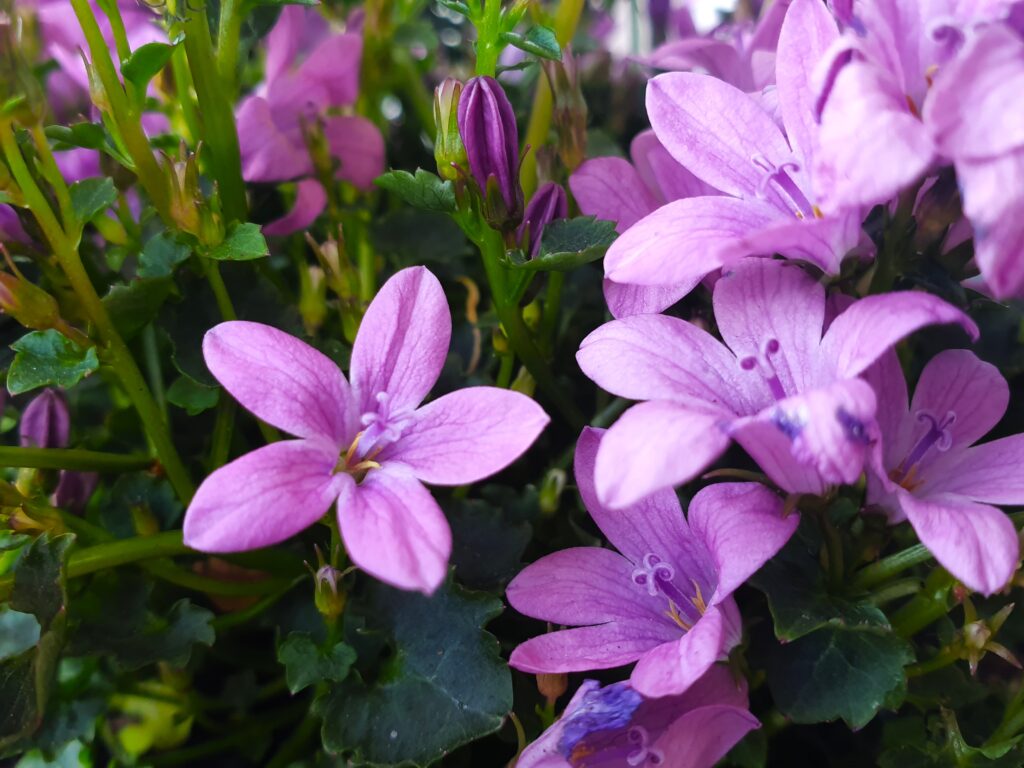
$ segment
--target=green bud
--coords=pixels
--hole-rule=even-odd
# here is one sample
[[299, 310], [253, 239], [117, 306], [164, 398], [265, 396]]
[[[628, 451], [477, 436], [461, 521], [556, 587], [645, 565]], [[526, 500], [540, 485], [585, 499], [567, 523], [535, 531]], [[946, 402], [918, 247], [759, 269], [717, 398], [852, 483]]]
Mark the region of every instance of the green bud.
[[459, 169], [465, 169], [467, 162], [466, 151], [459, 133], [458, 118], [458, 107], [463, 85], [458, 79], [448, 77], [435, 90], [433, 109], [436, 128], [434, 152], [439, 175], [445, 179], [456, 181], [460, 175]]

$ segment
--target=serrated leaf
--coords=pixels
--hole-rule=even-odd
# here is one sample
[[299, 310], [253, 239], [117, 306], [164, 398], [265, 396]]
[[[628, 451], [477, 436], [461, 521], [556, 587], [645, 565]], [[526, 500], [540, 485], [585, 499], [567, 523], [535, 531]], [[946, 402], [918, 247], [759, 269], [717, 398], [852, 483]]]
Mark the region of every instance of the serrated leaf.
[[904, 666], [914, 660], [913, 651], [907, 642], [888, 631], [860, 628], [826, 627], [773, 649], [768, 666], [768, 680], [773, 698], [780, 711], [797, 723], [815, 723], [843, 719], [852, 729], [859, 729], [869, 722], [892, 694], [905, 684]]
[[18, 339], [11, 347], [16, 353], [8, 371], [7, 388], [12, 395], [20, 394], [42, 386], [57, 386], [65, 389], [74, 386], [82, 379], [98, 369], [99, 363], [95, 348], [83, 349], [55, 329], [48, 329], [44, 331], [33, 331]]
[[167, 277], [173, 274], [175, 267], [187, 260], [191, 253], [190, 247], [175, 240], [171, 234], [165, 231], [155, 235], [148, 240], [139, 255], [137, 275], [142, 278], [150, 278]]
[[558, 61], [562, 60], [562, 50], [552, 29], [538, 25], [530, 29], [525, 36], [512, 32], [502, 33], [500, 37], [503, 42], [541, 58]]
[[453, 184], [449, 181], [440, 179], [437, 175], [418, 168], [414, 175], [406, 171], [398, 170], [389, 171], [375, 180], [376, 185], [395, 194], [408, 204], [417, 208], [447, 213], [457, 210]]
[[497, 641], [481, 628], [501, 611], [501, 602], [488, 595], [467, 592], [449, 581], [431, 597], [392, 589], [380, 584], [372, 585], [360, 610], [368, 622], [362, 633], [380, 633], [389, 639], [392, 649], [372, 681], [353, 671], [343, 683], [334, 685], [320, 707], [324, 720], [322, 734], [325, 749], [350, 755], [356, 763], [379, 765], [430, 765], [455, 748], [498, 730], [512, 704], [511, 677], [499, 654]]
[[191, 417], [216, 406], [219, 399], [221, 390], [217, 387], [206, 386], [183, 374], [171, 384], [166, 393], [167, 400], [172, 404], [184, 409]]
[[115, 203], [117, 199], [117, 191], [111, 178], [107, 177], [95, 177], [76, 182], [71, 185], [69, 190], [72, 208], [78, 222], [82, 225], [88, 222]]
[[131, 339], [154, 319], [158, 314], [162, 305], [173, 289], [173, 281], [168, 277], [135, 280], [127, 284], [113, 285], [102, 301], [117, 329], [124, 338]]
[[614, 223], [588, 216], [557, 220], [545, 226], [540, 249], [535, 258], [529, 259], [520, 251], [509, 251], [506, 255], [506, 263], [510, 268], [528, 271], [567, 271], [601, 258], [617, 236]]
[[338, 643], [328, 651], [323, 651], [313, 640], [310, 634], [300, 632], [293, 632], [280, 645], [277, 652], [278, 661], [285, 666], [286, 681], [290, 692], [295, 693], [307, 687], [324, 681], [341, 682], [346, 678], [352, 665], [356, 659], [356, 653], [352, 648], [344, 643]]
[[46, 533], [36, 539], [21, 555], [15, 567], [11, 606], [14, 610], [34, 615], [45, 632], [66, 603], [64, 566], [67, 549], [74, 540], [74, 535], [66, 534], [52, 538]]
[[257, 259], [268, 255], [270, 251], [258, 224], [247, 222], [232, 225], [223, 241], [209, 251], [206, 255], [210, 258], [220, 261], [247, 261]]
[[151, 79], [161, 71], [173, 55], [176, 45], [157, 42], [150, 42], [139, 47], [131, 53], [130, 57], [121, 63], [121, 72], [125, 79], [144, 91]]

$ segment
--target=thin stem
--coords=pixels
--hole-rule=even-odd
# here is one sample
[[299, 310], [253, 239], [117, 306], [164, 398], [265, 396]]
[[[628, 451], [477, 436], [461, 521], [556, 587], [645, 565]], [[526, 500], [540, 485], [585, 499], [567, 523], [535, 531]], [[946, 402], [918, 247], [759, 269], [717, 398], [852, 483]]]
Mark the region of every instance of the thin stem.
[[241, 28], [244, 15], [241, 11], [243, 3], [238, 0], [222, 0], [220, 7], [220, 14], [217, 37], [217, 63], [220, 79], [229, 95], [234, 97], [236, 89], [236, 75]]
[[211, 440], [209, 467], [211, 471], [218, 468], [227, 462], [229, 456], [234, 418], [236, 411], [236, 403], [223, 389], [219, 395], [214, 427]]
[[477, 27], [478, 35], [476, 46], [476, 74], [493, 77], [496, 73], [497, 63], [502, 47], [499, 40], [501, 13], [501, 0], [484, 0], [484, 14]]
[[274, 579], [263, 579], [251, 581], [232, 581], [207, 577], [178, 567], [168, 560], [155, 560], [150, 562], [146, 562], [141, 565], [148, 573], [169, 583], [203, 593], [225, 596], [259, 596], [275, 593], [292, 582], [290, 580]]
[[914, 578], [908, 578], [895, 581], [885, 585], [880, 589], [869, 596], [869, 601], [876, 606], [880, 606], [901, 598], [917, 594], [920, 590], [922, 585], [920, 579]]
[[500, 367], [496, 382], [496, 386], [506, 389], [510, 386], [514, 369], [514, 356], [510, 354], [505, 354], [500, 357]]
[[923, 662], [910, 665], [905, 668], [906, 675], [911, 678], [920, 676], [952, 665], [961, 658], [961, 649], [946, 648], [930, 659]]
[[1021, 684], [1013, 699], [1008, 704], [1000, 724], [987, 741], [986, 746], [994, 745], [1007, 740], [1011, 738], [1024, 729], [1024, 684]]
[[247, 608], [217, 617], [210, 623], [218, 633], [225, 630], [245, 623], [258, 616], [273, 605], [292, 589], [308, 577], [304, 575], [293, 580], [276, 592], [266, 596], [258, 602]]
[[167, 412], [166, 397], [162, 369], [157, 342], [155, 327], [151, 323], [143, 329], [142, 335], [143, 351], [149, 384], [155, 400], [160, 410], [163, 420], [167, 420]]
[[145, 455], [126, 455], [77, 449], [59, 449], [0, 446], [0, 466], [39, 469], [108, 472], [128, 472], [153, 468], [154, 462], [153, 458]]
[[58, 203], [62, 219], [65, 226], [74, 226], [75, 216], [71, 201], [69, 189], [57, 165], [50, 148], [49, 142], [41, 125], [36, 125], [29, 128], [39, 156], [42, 162], [42, 175], [52, 187]]
[[545, 342], [548, 353], [553, 353], [556, 341], [562, 296], [562, 291], [565, 279], [565, 272], [553, 271], [549, 273], [541, 323], [541, 337]]
[[919, 594], [897, 611], [892, 617], [891, 623], [896, 633], [903, 638], [909, 638], [946, 614], [949, 609], [949, 595], [956, 580], [941, 568], [937, 568], [929, 575]]
[[922, 544], [918, 544], [881, 559], [859, 570], [854, 577], [850, 587], [854, 591], [862, 591], [887, 580], [891, 577], [916, 565], [926, 562], [932, 558], [931, 552]]

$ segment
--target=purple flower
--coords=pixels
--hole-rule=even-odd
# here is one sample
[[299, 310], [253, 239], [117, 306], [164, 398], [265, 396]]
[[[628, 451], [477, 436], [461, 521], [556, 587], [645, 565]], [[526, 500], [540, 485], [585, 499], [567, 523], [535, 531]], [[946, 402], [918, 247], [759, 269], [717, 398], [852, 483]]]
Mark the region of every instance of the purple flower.
[[724, 195], [692, 197], [670, 202], [636, 223], [611, 246], [605, 259], [606, 277], [620, 283], [671, 288], [676, 297], [687, 294], [704, 276], [746, 255], [782, 255], [810, 262], [828, 274], [837, 274], [843, 257], [862, 240], [859, 211], [824, 216], [816, 202], [832, 180], [812, 172], [819, 145], [811, 84], [813, 64], [838, 33], [834, 20], [819, 0], [795, 0], [788, 10], [781, 30], [777, 60], [777, 95], [784, 132], [761, 103], [735, 87], [706, 75], [674, 72], [651, 79], [647, 92], [647, 111], [657, 137], [679, 164]]
[[584, 681], [571, 700], [560, 718], [520, 755], [516, 768], [654, 768], [710, 768], [750, 731], [761, 725], [748, 710], [746, 686], [735, 681], [727, 668], [715, 665], [683, 694], [652, 699], [643, 697], [627, 683], [617, 683], [604, 687], [594, 680]]
[[882, 436], [880, 462], [869, 477], [869, 501], [884, 508], [895, 522], [906, 518], [938, 561], [969, 588], [989, 595], [1005, 586], [1019, 565], [1018, 535], [1009, 517], [990, 504], [1024, 505], [1024, 433], [973, 446], [999, 422], [1009, 402], [1009, 387], [996, 368], [965, 350], [948, 350], [934, 357], [924, 369], [908, 408], [907, 387], [896, 355], [886, 355], [868, 374], [879, 395], [878, 420]]
[[870, 296], [854, 302], [833, 320], [823, 335], [826, 305], [824, 288], [799, 267], [779, 261], [746, 258], [716, 283], [713, 298], [716, 321], [725, 344], [687, 321], [660, 315], [640, 315], [606, 323], [583, 340], [576, 358], [584, 372], [605, 390], [629, 399], [645, 401], [629, 409], [610, 430], [597, 457], [597, 486], [600, 499], [613, 508], [628, 506], [649, 493], [690, 480], [716, 459], [735, 438], [773, 481], [787, 491], [818, 494], [833, 484], [854, 482], [859, 476], [875, 432], [876, 394], [859, 375], [903, 337], [928, 324], [959, 323], [976, 338], [977, 328], [963, 313], [934, 296], [919, 292], [899, 292]]
[[516, 648], [509, 663], [519, 670], [537, 673], [571, 672], [615, 667], [637, 661], [630, 682], [644, 696], [662, 696], [682, 693], [739, 641], [740, 619], [731, 593], [784, 545], [799, 523], [796, 515], [782, 518], [782, 500], [758, 483], [728, 483], [709, 486], [694, 496], [686, 519], [674, 492], [666, 488], [624, 509], [613, 511], [600, 503], [595, 487], [595, 459], [607, 438], [602, 431], [586, 428], [577, 442], [575, 464], [576, 481], [585, 505], [597, 525], [619, 552], [592, 546], [555, 552], [526, 567], [507, 587], [507, 600], [521, 613], [550, 622], [577, 627], [535, 637]]
[[285, 7], [267, 39], [266, 80], [252, 95], [243, 100], [236, 110], [244, 178], [249, 181], [284, 181], [300, 179], [291, 213], [263, 228], [270, 235], [282, 235], [309, 227], [326, 205], [326, 194], [318, 181], [312, 179], [314, 168], [305, 133], [319, 123], [331, 157], [339, 162], [335, 177], [367, 190], [384, 168], [384, 141], [374, 123], [360, 116], [327, 114], [332, 110], [353, 105], [358, 95], [362, 40], [358, 33], [333, 34], [326, 20], [313, 8]]
[[[540, 187], [531, 199], [518, 232], [517, 236], [531, 258], [536, 257], [539, 252], [544, 229], [551, 221], [568, 218], [568, 203], [565, 191], [560, 184], [549, 182]], [[525, 238], [529, 238], [527, 242], [523, 242]]]
[[68, 446], [70, 431], [70, 417], [65, 396], [58, 390], [49, 388], [44, 390], [31, 401], [22, 415], [19, 427], [19, 441], [22, 447], [51, 448], [64, 448]]
[[200, 486], [185, 515], [184, 538], [189, 547], [208, 552], [244, 551], [280, 542], [319, 520], [336, 499], [340, 530], [353, 563], [372, 575], [399, 588], [431, 592], [444, 580], [452, 539], [444, 515], [423, 484], [458, 485], [474, 482], [503, 469], [527, 449], [549, 420], [534, 401], [516, 392], [479, 386], [450, 393], [420, 407], [439, 375], [448, 351], [451, 329], [450, 313], [439, 281], [420, 266], [397, 272], [383, 287], [368, 308], [353, 347], [349, 383], [331, 360], [298, 339], [265, 325], [239, 321], [221, 323], [206, 334], [203, 347], [206, 363], [216, 378], [245, 407], [261, 419], [299, 438], [264, 446], [215, 471]]
[[519, 178], [519, 160], [518, 134], [514, 111], [503, 89], [494, 78], [479, 75], [466, 82], [457, 107], [459, 131], [467, 154], [470, 170], [480, 189], [484, 202], [484, 211], [488, 221], [498, 228], [513, 229], [520, 223], [523, 213], [523, 193]]

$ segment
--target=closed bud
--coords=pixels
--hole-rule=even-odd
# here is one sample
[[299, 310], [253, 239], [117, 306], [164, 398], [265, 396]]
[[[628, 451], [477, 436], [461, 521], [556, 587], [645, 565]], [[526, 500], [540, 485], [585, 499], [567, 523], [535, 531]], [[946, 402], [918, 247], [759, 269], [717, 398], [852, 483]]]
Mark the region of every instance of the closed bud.
[[14, 273], [0, 272], [0, 311], [13, 317], [24, 327], [39, 330], [44, 330], [54, 327], [60, 323], [60, 313], [56, 300], [45, 291], [27, 280], [19, 273], [8, 257], [8, 263]]
[[537, 675], [537, 687], [542, 696], [544, 696], [549, 706], [553, 706], [556, 700], [566, 692], [568, 685], [568, 676], [563, 673], [542, 673]]
[[534, 195], [526, 209], [523, 221], [517, 233], [517, 238], [522, 248], [534, 259], [539, 253], [544, 229], [553, 220], [568, 218], [568, 201], [563, 187], [553, 182], [548, 182], [540, 187]]
[[471, 173], [479, 188], [484, 201], [483, 214], [489, 225], [504, 232], [514, 231], [522, 220], [524, 203], [519, 171], [518, 133], [513, 108], [502, 88], [494, 78], [482, 76], [471, 79], [463, 89], [458, 104], [458, 125]]
[[542, 65], [549, 81], [553, 96], [552, 120], [558, 136], [558, 152], [564, 166], [571, 173], [585, 160], [586, 146], [587, 107], [581, 89], [577, 64], [570, 48], [566, 47], [562, 62], [543, 60]]
[[343, 587], [338, 584], [342, 573], [330, 565], [321, 565], [315, 573], [315, 604], [318, 610], [329, 622], [333, 622], [343, 613], [347, 598], [347, 594]]
[[433, 109], [436, 128], [434, 152], [438, 173], [443, 179], [456, 180], [460, 175], [459, 168], [465, 168], [467, 160], [466, 151], [459, 132], [458, 109], [463, 86], [459, 80], [449, 77], [444, 80], [435, 90]]
[[19, 440], [22, 447], [51, 448], [64, 448], [68, 446], [70, 430], [70, 417], [66, 400], [62, 392], [55, 389], [45, 389], [29, 403], [22, 416], [19, 428]]
[[558, 511], [560, 499], [566, 485], [566, 472], [561, 469], [555, 468], [548, 471], [544, 477], [539, 490], [538, 499], [540, 511], [544, 515], [552, 515]]

